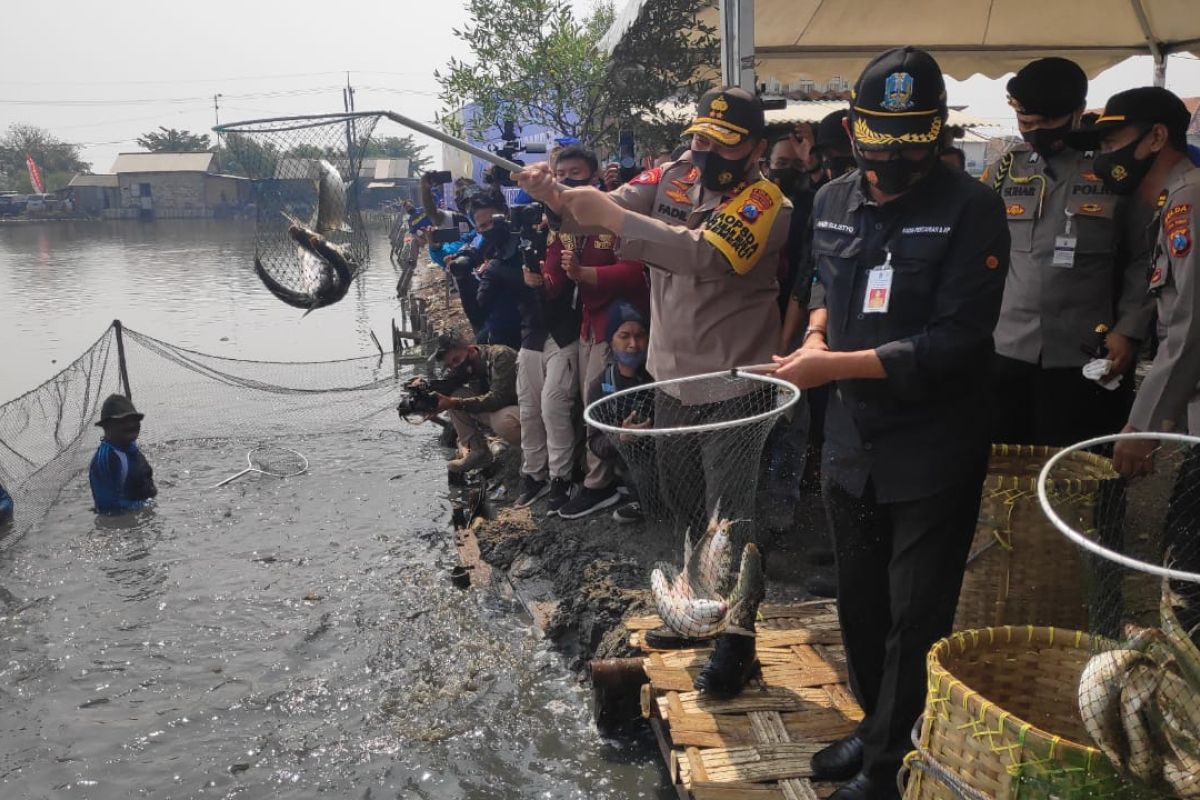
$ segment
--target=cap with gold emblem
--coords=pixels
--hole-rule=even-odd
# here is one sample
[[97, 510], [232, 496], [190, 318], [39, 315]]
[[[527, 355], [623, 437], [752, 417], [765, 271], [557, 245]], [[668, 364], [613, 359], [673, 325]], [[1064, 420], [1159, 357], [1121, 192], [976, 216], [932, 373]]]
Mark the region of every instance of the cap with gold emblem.
[[936, 145], [940, 140], [947, 114], [945, 83], [940, 67], [931, 55], [917, 48], [903, 47], [885, 51], [869, 63], [855, 85], [850, 111], [851, 133], [855, 144], [862, 150], [887, 150]]
[[701, 134], [727, 146], [736, 146], [746, 139], [760, 138], [765, 128], [764, 110], [759, 99], [742, 89], [734, 87], [723, 87], [708, 91], [701, 99], [697, 108], [697, 113], [691, 125], [684, 131], [684, 135]]

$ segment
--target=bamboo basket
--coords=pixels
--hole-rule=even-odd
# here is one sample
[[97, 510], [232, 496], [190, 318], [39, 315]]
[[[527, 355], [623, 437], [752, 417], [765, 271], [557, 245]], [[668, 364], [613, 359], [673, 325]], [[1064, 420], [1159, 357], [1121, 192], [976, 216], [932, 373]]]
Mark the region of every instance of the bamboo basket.
[[1105, 797], [1114, 777], [1106, 758], [1090, 744], [1077, 709], [1077, 688], [1082, 670], [1094, 651], [1091, 638], [1082, 632], [1028, 626], [992, 628], [960, 632], [935, 644], [928, 655], [928, 695], [916, 742], [918, 750], [907, 759], [911, 770], [904, 800], [956, 800], [979, 797], [1003, 800], [1058, 796], [1045, 788], [1051, 784], [1061, 787], [1065, 775], [1082, 796]]
[[[965, 574], [954, 626], [957, 631], [1008, 625], [1035, 625], [1087, 630], [1087, 576], [1081, 551], [1053, 527], [1040, 507], [1037, 495], [1038, 474], [1057, 449], [1037, 446], [993, 445], [977, 526]], [[1102, 481], [1117, 478], [1108, 460], [1094, 454], [1081, 452], [1063, 462], [1049, 491], [1056, 496], [1056, 507], [1065, 519], [1077, 520], [1081, 529], [1093, 528], [1097, 493]]]

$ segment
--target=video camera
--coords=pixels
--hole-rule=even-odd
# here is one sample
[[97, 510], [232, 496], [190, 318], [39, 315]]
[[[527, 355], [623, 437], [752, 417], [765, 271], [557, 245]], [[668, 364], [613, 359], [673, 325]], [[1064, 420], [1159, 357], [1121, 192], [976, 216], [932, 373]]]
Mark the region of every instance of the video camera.
[[[438, 399], [437, 394], [448, 394], [453, 391], [453, 384], [447, 379], [427, 379], [423, 377], [415, 377], [405, 384], [404, 389], [406, 396], [401, 399], [397, 406], [398, 415], [406, 421], [410, 421], [409, 417], [418, 415], [424, 417], [432, 415], [437, 411]], [[433, 421], [446, 425], [444, 421], [434, 416]]]
[[549, 232], [542, 224], [545, 217], [545, 208], [542, 203], [534, 203], [514, 205], [510, 207], [509, 222], [520, 236], [519, 248], [522, 254], [524, 267], [534, 273], [541, 273], [541, 263], [545, 257]]
[[[523, 166], [526, 163], [514, 157], [522, 152], [538, 154], [547, 152], [545, 143], [535, 143], [523, 144], [517, 135], [515, 121], [511, 120], [504, 120], [502, 128], [502, 142], [490, 145], [489, 149], [500, 157]], [[494, 166], [483, 175], [485, 182], [498, 186], [515, 186], [509, 171], [498, 166]]]

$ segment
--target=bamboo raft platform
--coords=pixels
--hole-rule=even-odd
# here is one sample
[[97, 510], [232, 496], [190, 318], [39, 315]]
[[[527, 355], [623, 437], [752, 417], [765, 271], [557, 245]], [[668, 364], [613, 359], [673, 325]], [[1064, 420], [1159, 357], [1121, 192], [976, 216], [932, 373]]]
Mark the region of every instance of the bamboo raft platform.
[[725, 701], [701, 697], [692, 684], [707, 660], [710, 648], [655, 651], [646, 645], [641, 634], [662, 624], [655, 615], [626, 620], [631, 642], [646, 654], [641, 665], [650, 681], [642, 686], [641, 709], [654, 729], [677, 792], [683, 800], [810, 800], [829, 796], [836, 786], [810, 782], [810, 758], [818, 749], [851, 733], [863, 716], [847, 687], [845, 657], [834, 603], [825, 600], [807, 603], [761, 606], [756, 651], [762, 670], [738, 697]]

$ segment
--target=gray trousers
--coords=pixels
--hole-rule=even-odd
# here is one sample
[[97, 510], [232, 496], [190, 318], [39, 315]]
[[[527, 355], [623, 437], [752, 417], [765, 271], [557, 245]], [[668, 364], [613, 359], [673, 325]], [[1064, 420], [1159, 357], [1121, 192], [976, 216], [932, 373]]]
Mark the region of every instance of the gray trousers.
[[517, 392], [518, 396], [522, 458], [521, 473], [540, 480], [551, 478], [569, 479], [571, 475], [576, 437], [572, 413], [578, 390], [579, 350], [577, 341], [562, 349], [549, 337], [542, 351], [521, 349], [518, 354]]

